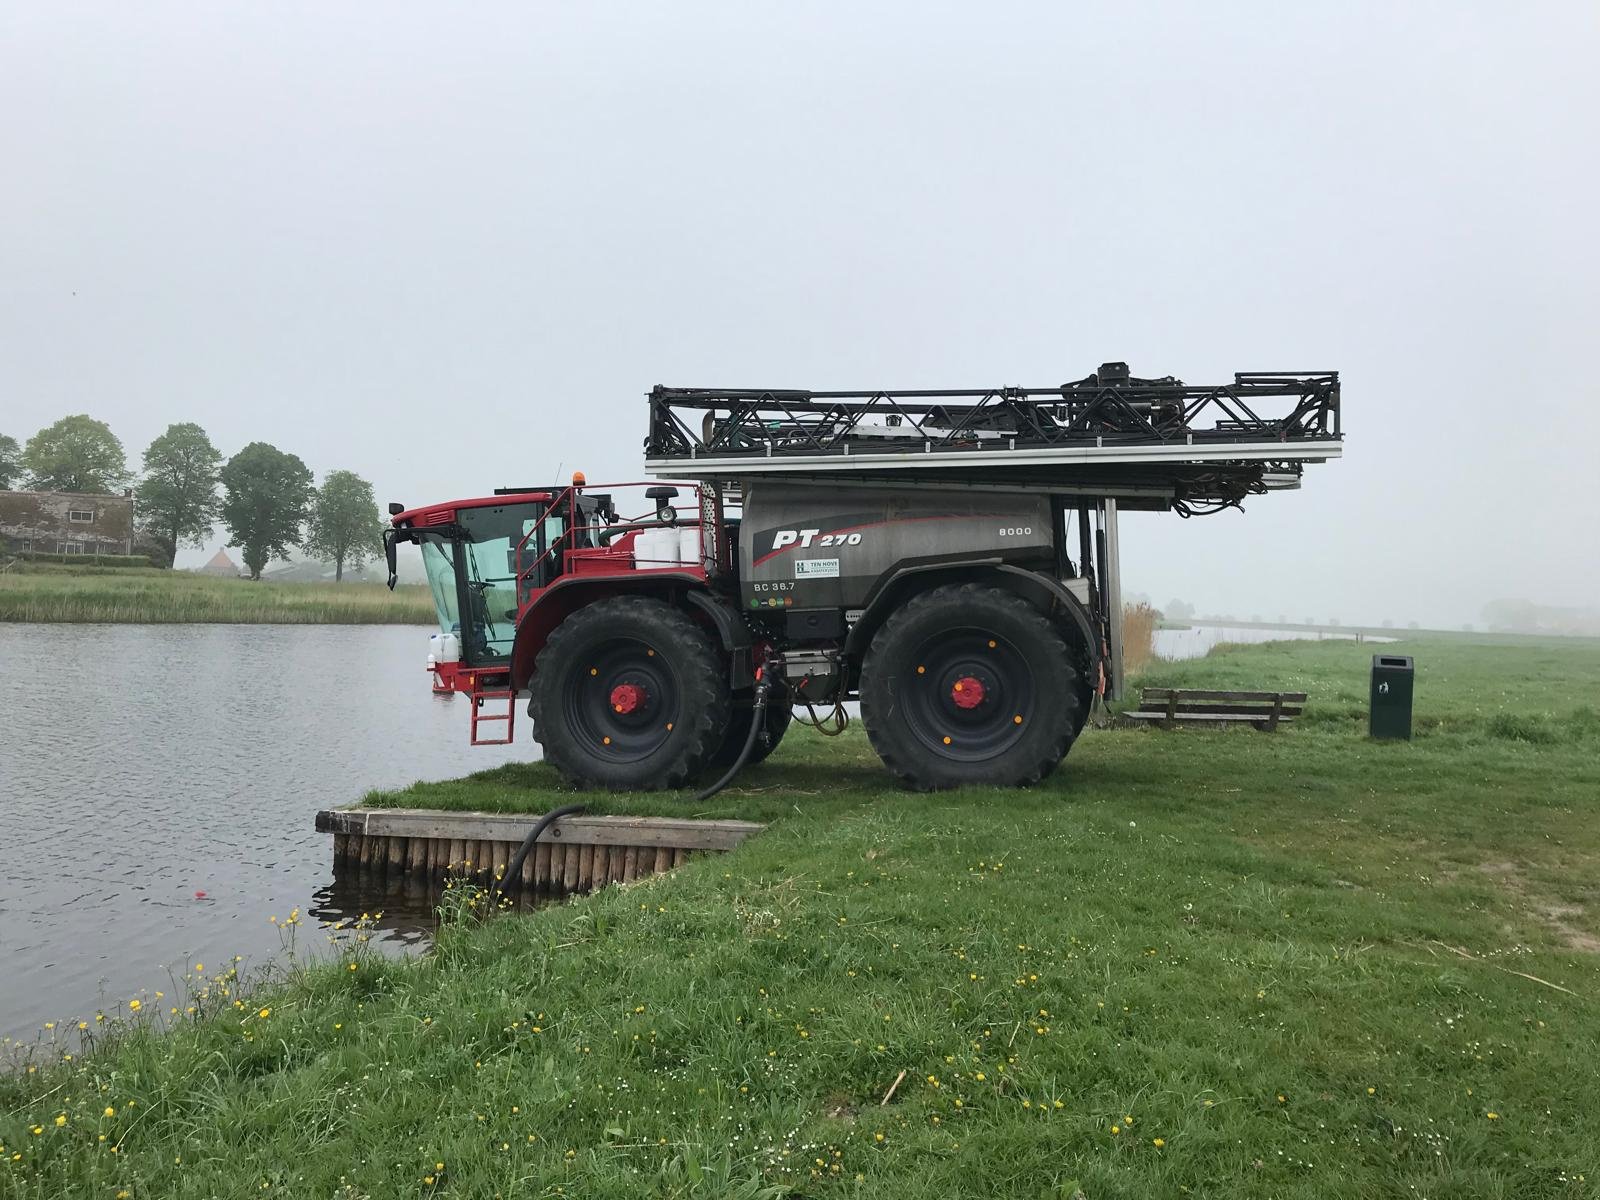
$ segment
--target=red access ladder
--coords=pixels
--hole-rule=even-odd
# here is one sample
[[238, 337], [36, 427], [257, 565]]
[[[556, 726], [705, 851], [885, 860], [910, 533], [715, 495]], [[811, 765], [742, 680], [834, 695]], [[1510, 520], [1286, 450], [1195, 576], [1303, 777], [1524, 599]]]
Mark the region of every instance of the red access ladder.
[[[514, 735], [514, 722], [517, 698], [516, 691], [509, 689], [488, 689], [471, 693], [471, 746], [491, 746], [512, 744]], [[492, 724], [504, 721], [504, 736], [499, 738], [487, 738], [480, 736], [480, 724]], [[484, 711], [485, 703], [504, 703], [504, 711]]]

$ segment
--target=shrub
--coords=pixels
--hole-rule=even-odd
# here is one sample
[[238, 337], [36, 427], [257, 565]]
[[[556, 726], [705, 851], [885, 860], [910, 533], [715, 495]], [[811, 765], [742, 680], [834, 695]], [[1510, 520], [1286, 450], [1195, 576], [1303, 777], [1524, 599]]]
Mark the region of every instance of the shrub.
[[151, 564], [150, 556], [146, 555], [79, 554], [69, 555], [58, 553], [24, 552], [17, 555], [23, 562], [49, 564], [148, 568]]

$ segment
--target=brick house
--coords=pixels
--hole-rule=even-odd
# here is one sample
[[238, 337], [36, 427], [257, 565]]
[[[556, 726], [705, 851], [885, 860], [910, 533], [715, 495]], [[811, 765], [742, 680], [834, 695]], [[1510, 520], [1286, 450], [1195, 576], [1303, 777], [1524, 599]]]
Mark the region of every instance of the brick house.
[[134, 531], [134, 499], [130, 491], [119, 495], [48, 492], [0, 491], [0, 551], [49, 554], [131, 554]]

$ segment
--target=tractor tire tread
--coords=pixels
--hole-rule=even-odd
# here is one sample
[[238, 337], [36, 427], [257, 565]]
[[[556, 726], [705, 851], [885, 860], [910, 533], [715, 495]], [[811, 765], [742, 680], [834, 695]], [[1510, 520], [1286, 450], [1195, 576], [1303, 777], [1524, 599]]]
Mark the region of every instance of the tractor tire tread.
[[[691, 781], [708, 765], [724, 736], [730, 702], [726, 666], [710, 635], [681, 609], [655, 597], [622, 594], [584, 606], [566, 618], [555, 628], [536, 659], [529, 704], [535, 739], [542, 746], [545, 759], [576, 788], [639, 791], [680, 788]], [[657, 765], [648, 777], [626, 778], [626, 771], [597, 771], [599, 764], [567, 733], [562, 720], [547, 720], [547, 687], [560, 687], [559, 670], [563, 656], [592, 631], [603, 634], [631, 625], [646, 629], [653, 640], [675, 642], [688, 653], [676, 664], [687, 727], [666, 763]]]
[[[1065, 757], [1083, 723], [1074, 655], [1058, 625], [1019, 595], [981, 582], [935, 586], [909, 599], [876, 632], [863, 659], [860, 690], [863, 722], [871, 745], [890, 774], [912, 790], [929, 791], [972, 784], [987, 786], [1033, 786], [1048, 777]], [[1062, 666], [1067, 676], [1060, 690], [1059, 720], [1049, 738], [1019, 766], [990, 782], [959, 778], [949, 772], [940, 772], [919, 748], [895, 736], [873, 711], [888, 697], [882, 694], [884, 658], [893, 652], [898, 633], [928, 611], [948, 604], [966, 608], [992, 606], [998, 612], [1029, 627], [1037, 640], [1028, 657]]]

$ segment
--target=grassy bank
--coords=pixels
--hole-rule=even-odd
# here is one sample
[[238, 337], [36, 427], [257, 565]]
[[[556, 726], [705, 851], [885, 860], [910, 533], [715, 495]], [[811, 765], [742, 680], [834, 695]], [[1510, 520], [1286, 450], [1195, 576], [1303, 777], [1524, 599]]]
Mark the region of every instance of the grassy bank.
[[0, 621], [21, 622], [383, 624], [428, 624], [435, 619], [427, 589], [419, 586], [400, 586], [392, 593], [382, 585], [361, 583], [321, 584], [259, 582], [196, 575], [188, 572], [130, 568], [77, 569], [39, 566], [12, 569], [0, 575]]
[[[1233, 649], [1192, 664], [1152, 667], [1148, 682], [1303, 687], [1313, 694], [1307, 722], [1278, 734], [1113, 730], [1090, 733], [1041, 789], [920, 796], [889, 789], [863, 738], [792, 734], [775, 757], [701, 810], [773, 821], [771, 831], [730, 855], [527, 917], [449, 926], [428, 960], [400, 964], [364, 956], [291, 978], [242, 1008], [209, 994], [215, 1014], [161, 1035], [133, 1027], [90, 1055], [0, 1080], [0, 1193], [18, 1196], [933, 1196], [1551, 1196], [1593, 1196], [1600, 1153], [1600, 820], [1600, 647], [1593, 642], [1501, 647], [1438, 642], [1419, 648], [1419, 738], [1408, 744], [1367, 742], [1361, 713], [1370, 648], [1327, 642]], [[369, 798], [381, 804], [535, 810], [571, 799], [544, 768], [530, 765]], [[613, 811], [683, 812], [669, 796], [618, 797], [596, 805]]]

